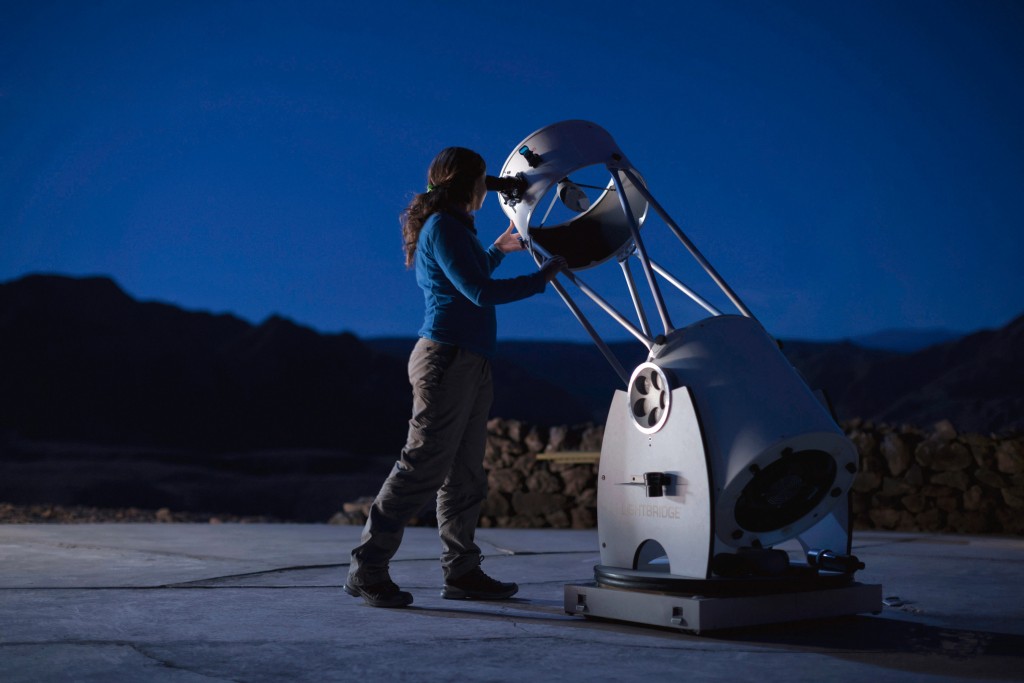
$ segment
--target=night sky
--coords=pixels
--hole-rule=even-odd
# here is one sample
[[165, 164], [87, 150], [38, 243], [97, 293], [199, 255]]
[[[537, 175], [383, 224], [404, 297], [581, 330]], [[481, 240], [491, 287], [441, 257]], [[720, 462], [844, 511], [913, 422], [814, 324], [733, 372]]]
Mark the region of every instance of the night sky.
[[[428, 162], [441, 147], [459, 145], [479, 150], [495, 173], [520, 141], [536, 129], [564, 119], [589, 119], [611, 132], [658, 198], [772, 334], [789, 339], [838, 339], [890, 328], [942, 328], [962, 332], [1002, 326], [1024, 309], [1024, 3], [999, 1], [559, 2], [24, 2], [0, 3], [0, 282], [31, 273], [111, 276], [132, 296], [261, 321], [274, 312], [324, 332], [351, 331], [362, 337], [415, 335], [422, 318], [422, 296], [404, 265], [397, 216], [413, 192], [422, 191]], [[553, 292], [499, 310], [499, 335], [504, 338], [589, 339]], [[681, 247], [649, 223], [651, 255], [668, 264], [689, 262]], [[508, 225], [493, 194], [478, 215], [481, 237], [488, 243]], [[495, 273], [512, 277], [535, 267], [526, 255], [515, 255]], [[616, 269], [605, 295], [626, 311], [630, 306]], [[627, 336], [596, 313], [610, 339]], [[699, 309], [682, 306], [678, 321], [701, 317]], [[598, 287], [606, 281], [595, 269], [581, 274]]]

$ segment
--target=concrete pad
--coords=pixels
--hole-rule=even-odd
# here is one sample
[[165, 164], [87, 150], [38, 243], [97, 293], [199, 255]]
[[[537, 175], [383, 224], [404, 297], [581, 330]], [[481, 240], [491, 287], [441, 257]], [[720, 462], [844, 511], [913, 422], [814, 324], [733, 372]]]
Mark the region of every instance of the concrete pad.
[[716, 681], [909, 681], [1024, 680], [1024, 539], [877, 533], [858, 533], [854, 552], [869, 565], [859, 580], [884, 584], [886, 596], [899, 596], [901, 603], [878, 614], [694, 635], [635, 625], [582, 619], [562, 612], [562, 585], [590, 581], [598, 556], [596, 531], [481, 529], [479, 535], [489, 574], [521, 584], [517, 598], [499, 603], [450, 601], [440, 599], [439, 546], [434, 529], [410, 528], [391, 572], [397, 582], [415, 595], [415, 605], [403, 610], [372, 609], [342, 592], [350, 548], [358, 541], [359, 528], [321, 525], [97, 525], [0, 525], [0, 681], [314, 681], [353, 680], [440, 681], [653, 680], [659, 678]]

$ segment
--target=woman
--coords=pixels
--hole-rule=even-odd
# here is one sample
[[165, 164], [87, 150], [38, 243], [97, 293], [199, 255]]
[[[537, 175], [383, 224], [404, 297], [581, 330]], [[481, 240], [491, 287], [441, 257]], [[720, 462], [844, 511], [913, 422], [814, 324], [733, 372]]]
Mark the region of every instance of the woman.
[[401, 590], [390, 578], [387, 565], [399, 547], [406, 522], [437, 494], [437, 518], [442, 547], [443, 597], [451, 599], [505, 599], [516, 593], [518, 585], [493, 580], [480, 569], [482, 557], [474, 538], [481, 505], [487, 495], [487, 480], [483, 465], [487, 422], [493, 394], [489, 359], [497, 346], [495, 305], [518, 300], [540, 293], [566, 264], [562, 257], [549, 258], [535, 274], [507, 279], [492, 279], [490, 275], [508, 253], [524, 250], [511, 225], [486, 251], [477, 238], [473, 213], [480, 209], [486, 195], [484, 159], [469, 149], [453, 147], [442, 150], [429, 166], [427, 192], [416, 195], [401, 216], [407, 267], [414, 268], [417, 281], [424, 293], [427, 314], [408, 364], [413, 392], [413, 409], [406, 445], [372, 505], [359, 547], [354, 548], [345, 591], [375, 607], [403, 607], [412, 603], [412, 594]]

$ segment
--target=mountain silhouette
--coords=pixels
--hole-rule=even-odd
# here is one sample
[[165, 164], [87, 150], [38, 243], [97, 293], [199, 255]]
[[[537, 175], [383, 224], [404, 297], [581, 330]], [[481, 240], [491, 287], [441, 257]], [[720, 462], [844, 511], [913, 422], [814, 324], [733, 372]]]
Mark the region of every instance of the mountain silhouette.
[[[186, 311], [168, 304], [135, 301], [108, 278], [32, 275], [0, 285], [0, 430], [26, 439], [233, 451], [281, 448], [328, 448], [367, 454], [396, 453], [403, 443], [411, 404], [405, 362], [415, 339], [359, 339], [350, 333], [324, 334], [274, 315], [256, 326], [231, 315]], [[853, 343], [784, 342], [783, 350], [811, 387], [827, 391], [838, 417], [927, 424], [947, 418], [960, 430], [988, 432], [1024, 428], [1024, 316], [1000, 330], [979, 332], [910, 353], [866, 348]], [[564, 342], [501, 341], [493, 364], [497, 392], [492, 415], [544, 425], [603, 422], [611, 395], [622, 383], [593, 345]], [[628, 368], [644, 359], [644, 347], [635, 342], [610, 345]]]
[[395, 445], [396, 424], [402, 432], [411, 404], [404, 368], [347, 333], [324, 335], [275, 315], [257, 326], [229, 315], [188, 312], [166, 304], [136, 302], [109, 279], [31, 276], [0, 286], [0, 427], [28, 438], [160, 446], [209, 448], [215, 450], [287, 447], [331, 447], [366, 453]]

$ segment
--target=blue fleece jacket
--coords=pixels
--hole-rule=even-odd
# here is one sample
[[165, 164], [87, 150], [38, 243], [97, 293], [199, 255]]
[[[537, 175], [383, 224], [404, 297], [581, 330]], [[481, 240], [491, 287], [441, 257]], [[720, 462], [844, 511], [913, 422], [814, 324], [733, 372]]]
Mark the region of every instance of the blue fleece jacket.
[[493, 244], [485, 251], [468, 218], [448, 213], [438, 213], [428, 217], [419, 236], [415, 258], [416, 283], [423, 289], [425, 301], [425, 320], [419, 332], [420, 336], [442, 343], [452, 344], [486, 357], [492, 357], [495, 351], [497, 330], [495, 306], [529, 297], [544, 290], [546, 283], [540, 272], [507, 279], [492, 279], [491, 274], [504, 258], [504, 254]]

